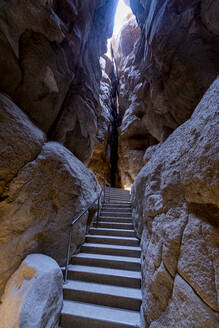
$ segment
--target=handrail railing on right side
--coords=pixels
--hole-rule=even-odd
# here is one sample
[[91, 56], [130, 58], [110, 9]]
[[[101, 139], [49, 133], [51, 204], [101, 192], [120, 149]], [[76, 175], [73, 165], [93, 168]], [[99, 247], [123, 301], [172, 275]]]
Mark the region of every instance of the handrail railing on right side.
[[69, 237], [67, 253], [66, 263], [64, 277], [64, 282], [66, 282], [67, 281], [68, 269], [70, 257], [70, 253], [72, 236], [72, 228], [75, 223], [88, 211], [91, 207], [92, 206], [98, 201], [97, 217], [96, 224], [98, 223], [98, 218], [99, 220], [100, 213], [102, 206], [102, 202], [101, 197], [103, 193], [103, 203], [105, 203], [106, 199], [106, 187], [109, 188], [109, 203], [110, 201], [110, 184], [105, 180], [103, 187], [102, 187], [99, 195], [83, 212], [76, 218], [72, 221], [71, 228], [69, 235]]

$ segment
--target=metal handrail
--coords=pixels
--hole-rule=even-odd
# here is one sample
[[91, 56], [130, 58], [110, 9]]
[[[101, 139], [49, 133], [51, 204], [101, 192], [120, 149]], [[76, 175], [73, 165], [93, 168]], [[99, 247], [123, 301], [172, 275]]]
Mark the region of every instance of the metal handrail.
[[72, 228], [75, 223], [92, 207], [98, 200], [97, 218], [96, 223], [97, 225], [98, 221], [99, 218], [102, 205], [101, 199], [102, 193], [104, 193], [104, 197], [103, 202], [104, 204], [106, 199], [105, 197], [106, 187], [109, 187], [109, 203], [110, 201], [110, 184], [105, 180], [103, 187], [101, 189], [99, 196], [82, 212], [81, 212], [79, 216], [72, 221], [71, 225], [71, 229], [69, 233], [69, 237], [66, 262], [64, 277], [64, 282], [66, 282], [67, 281], [68, 269], [70, 257], [70, 252], [72, 236]]

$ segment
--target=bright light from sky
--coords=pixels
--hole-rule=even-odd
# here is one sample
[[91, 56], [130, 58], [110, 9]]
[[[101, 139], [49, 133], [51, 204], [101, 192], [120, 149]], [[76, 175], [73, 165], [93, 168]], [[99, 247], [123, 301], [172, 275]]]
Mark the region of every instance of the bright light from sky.
[[124, 19], [125, 19], [128, 14], [132, 13], [131, 8], [124, 3], [124, 0], [119, 0], [118, 6], [116, 11], [114, 27], [114, 31], [113, 34], [116, 35], [119, 33], [121, 28], [123, 24]]

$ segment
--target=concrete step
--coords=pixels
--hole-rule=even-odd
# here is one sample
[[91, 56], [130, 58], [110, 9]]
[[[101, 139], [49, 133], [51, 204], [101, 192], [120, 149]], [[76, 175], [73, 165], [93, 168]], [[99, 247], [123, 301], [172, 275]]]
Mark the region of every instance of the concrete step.
[[98, 235], [98, 234], [102, 235], [115, 236], [132, 237], [135, 237], [135, 232], [134, 230], [120, 229], [116, 229], [98, 228], [91, 228], [90, 227], [89, 234], [93, 234]]
[[109, 217], [107, 216], [112, 217], [132, 217], [132, 213], [130, 212], [115, 212], [103, 210], [101, 210], [100, 215], [105, 217]]
[[104, 206], [103, 204], [102, 210], [112, 212], [127, 212], [132, 213], [132, 211], [131, 207], [127, 206], [128, 207], [121, 207], [117, 206], [119, 207], [111, 206], [113, 207], [109, 206]]
[[129, 202], [130, 201], [130, 197], [125, 197], [117, 195], [119, 196], [114, 195], [116, 196], [114, 196], [110, 195], [110, 198], [107, 194], [105, 199], [107, 199], [105, 200], [110, 199], [110, 201], [114, 200], [125, 201]]
[[121, 256], [117, 256], [101, 254], [80, 253], [78, 254], [73, 256], [71, 260], [71, 264], [83, 265], [90, 266], [104, 267], [118, 269], [128, 270], [132, 270], [136, 271], [140, 270], [141, 265], [140, 258], [136, 258]]
[[108, 216], [106, 217], [100, 216], [99, 220], [102, 222], [115, 222], [120, 223], [118, 222], [125, 223], [131, 223], [133, 222], [131, 217], [127, 218], [128, 217], [112, 217]]
[[106, 222], [98, 221], [98, 228], [107, 228], [118, 229], [122, 229], [133, 230], [133, 224], [132, 222], [130, 223], [111, 222]]
[[108, 208], [123, 209], [131, 209], [131, 203], [129, 202], [127, 202], [122, 204], [116, 203], [106, 203], [102, 204], [103, 208], [106, 208], [110, 207]]
[[117, 255], [119, 256], [140, 257], [141, 253], [141, 251], [140, 247], [125, 246], [119, 245], [100, 244], [98, 243], [84, 243], [81, 248], [81, 252], [97, 254]]
[[139, 311], [140, 309], [142, 298], [140, 289], [115, 286], [97, 283], [93, 283], [81, 281], [73, 280], [69, 280], [63, 287], [63, 296], [65, 300], [70, 300], [83, 302], [101, 305], [112, 307], [116, 307], [130, 310]]
[[138, 271], [133, 271], [123, 270], [108, 268], [96, 267], [81, 265], [69, 265], [68, 272], [68, 279], [73, 280], [77, 280], [97, 283], [113, 285], [135, 288], [141, 288], [141, 273]]
[[115, 236], [97, 235], [88, 234], [86, 237], [86, 242], [96, 243], [113, 244], [118, 245], [135, 246], [139, 246], [139, 240], [135, 237], [124, 237], [118, 236], [120, 237]]
[[85, 328], [133, 328], [140, 327], [140, 315], [138, 311], [125, 310], [103, 306], [72, 301], [64, 301], [61, 318], [61, 327], [64, 328], [80, 328], [78, 327]]
[[130, 207], [132, 205], [130, 201], [121, 201], [116, 199], [114, 202], [114, 200], [110, 200], [110, 202], [106, 202], [105, 205], [108, 205], [106, 206], [110, 205], [123, 207], [125, 204], [126, 208], [128, 206]]

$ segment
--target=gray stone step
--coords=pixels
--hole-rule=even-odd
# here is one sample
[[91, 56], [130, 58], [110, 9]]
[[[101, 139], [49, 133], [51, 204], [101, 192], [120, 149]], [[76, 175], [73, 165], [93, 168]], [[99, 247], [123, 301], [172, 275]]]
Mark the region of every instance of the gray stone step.
[[141, 265], [140, 258], [136, 258], [121, 256], [116, 256], [101, 254], [80, 253], [78, 254], [73, 256], [71, 260], [71, 264], [76, 264], [81, 265], [103, 267], [111, 268], [128, 270], [132, 270], [136, 271], [140, 270]]
[[64, 328], [101, 328], [133, 328], [140, 327], [140, 315], [138, 311], [125, 310], [103, 306], [79, 302], [69, 301], [64, 301], [62, 313], [61, 318], [61, 327]]
[[118, 229], [122, 229], [133, 230], [133, 224], [132, 222], [130, 223], [111, 222], [106, 222], [98, 221], [98, 228], [107, 228]]
[[116, 203], [106, 203], [102, 204], [103, 209], [104, 208], [108, 208], [121, 209], [131, 209], [131, 203], [129, 202], [127, 203], [122, 203], [124, 204]]
[[107, 216], [112, 217], [132, 217], [132, 213], [130, 212], [124, 212], [116, 211], [118, 212], [109, 211], [101, 210], [100, 215], [105, 217], [109, 217]]
[[140, 257], [141, 251], [140, 247], [125, 246], [119, 245], [100, 244], [98, 243], [84, 243], [81, 248], [81, 252], [97, 254], [117, 255], [120, 256]]
[[126, 207], [120, 208], [119, 206], [115, 207], [109, 206], [104, 206], [103, 209], [105, 211], [109, 210], [110, 211], [115, 212], [119, 211], [120, 212], [127, 212], [131, 213], [131, 207]]
[[100, 221], [105, 222], [115, 222], [119, 223], [117, 222], [126, 223], [131, 223], [133, 222], [131, 217], [112, 217], [108, 216], [106, 217], [100, 216], [99, 219]]
[[134, 230], [120, 229], [116, 229], [98, 228], [90, 228], [89, 233], [91, 234], [95, 234], [95, 235], [99, 234], [101, 235], [116, 236], [131, 237], [135, 237], [135, 232]]
[[124, 207], [120, 208], [122, 207], [115, 208], [117, 207], [103, 206], [101, 210], [108, 212], [125, 212], [132, 213], [132, 211], [131, 207]]
[[131, 288], [101, 284], [87, 282], [75, 280], [69, 280], [63, 287], [63, 293], [64, 299], [89, 303], [108, 306], [137, 311], [139, 311], [142, 299], [141, 290], [136, 288]]
[[96, 235], [88, 234], [86, 237], [86, 242], [96, 243], [113, 244], [118, 245], [135, 246], [139, 246], [139, 240], [135, 237], [130, 237], [112, 236], [100, 235]]
[[121, 286], [125, 287], [140, 288], [141, 286], [141, 273], [138, 271], [134, 271], [114, 269], [110, 268], [96, 267], [81, 265], [69, 265], [68, 275], [68, 279], [73, 280], [77, 280], [105, 284]]

